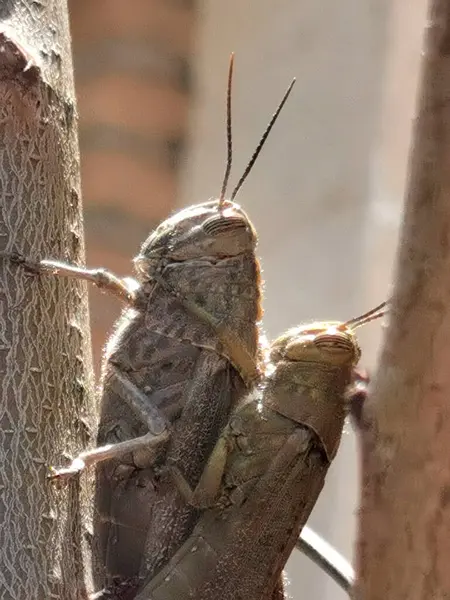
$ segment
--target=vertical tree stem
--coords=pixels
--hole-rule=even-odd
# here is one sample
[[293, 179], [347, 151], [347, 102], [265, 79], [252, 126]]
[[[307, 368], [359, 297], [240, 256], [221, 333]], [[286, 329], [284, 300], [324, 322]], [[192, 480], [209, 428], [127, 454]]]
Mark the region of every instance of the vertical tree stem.
[[354, 597], [366, 600], [435, 600], [450, 597], [450, 428], [450, 0], [430, 0], [425, 35], [421, 83], [414, 130], [404, 216], [399, 248], [391, 317], [378, 369], [365, 410], [370, 427], [361, 433], [363, 457], [362, 491], [357, 548], [357, 580]]
[[[29, 275], [3, 256], [0, 261], [0, 497], [0, 598], [19, 600], [80, 599], [86, 596], [83, 562], [87, 560], [88, 494], [91, 482], [86, 478], [59, 491], [46, 480], [48, 464], [59, 464], [64, 454], [75, 454], [89, 444], [93, 433], [94, 413], [91, 358], [86, 286], [77, 282]], [[85, 260], [81, 211], [77, 125], [67, 7], [66, 0], [10, 0], [0, 5], [0, 249], [1, 253], [18, 252], [35, 259], [47, 257], [67, 259], [80, 264]]]

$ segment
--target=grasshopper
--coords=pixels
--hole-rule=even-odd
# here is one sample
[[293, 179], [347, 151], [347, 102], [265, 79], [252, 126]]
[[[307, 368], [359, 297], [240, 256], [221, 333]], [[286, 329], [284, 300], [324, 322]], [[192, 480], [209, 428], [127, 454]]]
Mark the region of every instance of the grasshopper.
[[236, 408], [210, 456], [205, 469], [197, 485], [193, 489], [176, 465], [171, 467], [172, 475], [187, 502], [202, 512], [193, 532], [168, 563], [154, 578], [140, 588], [135, 600], [273, 600], [283, 598], [282, 570], [313, 507], [324, 484], [326, 473], [338, 449], [346, 413], [346, 392], [352, 380], [354, 369], [360, 357], [360, 350], [355, 334], [356, 328], [384, 314], [384, 303], [365, 314], [346, 322], [319, 322], [289, 330], [272, 344], [270, 354], [272, 371], [266, 375], [263, 385], [251, 392], [245, 401]]
[[122, 279], [103, 269], [89, 269], [50, 260], [34, 263], [20, 256], [12, 257], [30, 270], [89, 281], [114, 294], [126, 305], [106, 348], [101, 379], [101, 401], [97, 448], [82, 453], [66, 468], [52, 470], [51, 478], [62, 479], [76, 475], [89, 465], [96, 465], [93, 562], [95, 587], [113, 590], [123, 580], [150, 576], [166, 563], [191, 532], [196, 522], [197, 509], [187, 504], [178, 491], [168, 471], [168, 465], [175, 466], [192, 485], [196, 486], [208, 458], [231, 411], [260, 380], [263, 361], [258, 323], [262, 317], [259, 263], [255, 255], [257, 236], [249, 218], [234, 200], [251, 169], [294, 84], [295, 79], [289, 87], [229, 200], [225, 198], [232, 158], [231, 109], [232, 55], [229, 68], [227, 102], [227, 133], [228, 159], [221, 193], [218, 199], [184, 209], [167, 219], [148, 237], [134, 261], [136, 280]]

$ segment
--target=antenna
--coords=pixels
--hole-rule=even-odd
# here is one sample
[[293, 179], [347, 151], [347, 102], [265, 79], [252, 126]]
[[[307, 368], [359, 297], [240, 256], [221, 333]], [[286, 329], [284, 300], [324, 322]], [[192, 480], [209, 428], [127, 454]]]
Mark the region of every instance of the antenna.
[[227, 95], [226, 129], [227, 133], [227, 155], [226, 168], [222, 185], [222, 187], [219, 199], [219, 211], [222, 207], [224, 202], [232, 164], [232, 130], [231, 107], [232, 85], [234, 58], [234, 53], [231, 53], [230, 57], [228, 74]]
[[271, 130], [291, 92], [296, 80], [295, 78], [294, 78], [285, 93], [277, 109], [273, 115], [257, 146], [242, 176], [235, 187], [231, 195], [231, 200], [234, 200], [239, 190], [249, 174], [257, 158], [261, 151], [263, 146], [266, 141]]
[[344, 323], [344, 326], [354, 329], [374, 320], [375, 320], [384, 316], [388, 313], [387, 308], [388, 303], [389, 302], [385, 301], [369, 311]]

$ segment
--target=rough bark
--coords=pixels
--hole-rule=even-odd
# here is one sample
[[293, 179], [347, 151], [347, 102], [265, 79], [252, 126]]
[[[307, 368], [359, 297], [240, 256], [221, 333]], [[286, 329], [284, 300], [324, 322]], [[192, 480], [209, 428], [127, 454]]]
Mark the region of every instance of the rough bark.
[[364, 413], [369, 429], [362, 431], [362, 491], [357, 548], [357, 581], [354, 596], [366, 600], [437, 600], [450, 597], [450, 461], [450, 101], [450, 0], [430, 0], [426, 27], [420, 90], [415, 121], [404, 217], [398, 255], [391, 316], [378, 369]]
[[[89, 510], [88, 495], [91, 481], [85, 478], [58, 490], [46, 480], [47, 464], [60, 464], [62, 455], [73, 455], [89, 445], [93, 431], [94, 413], [87, 296], [85, 286], [73, 281], [29, 275], [2, 255], [0, 259], [0, 370], [2, 378], [0, 404], [0, 598], [19, 600], [77, 599], [85, 597], [83, 565], [88, 544]], [[83, 263], [84, 255], [79, 178], [79, 157], [67, 7], [66, 0], [8, 0], [0, 4], [0, 252], [17, 252], [36, 259], [49, 256]]]

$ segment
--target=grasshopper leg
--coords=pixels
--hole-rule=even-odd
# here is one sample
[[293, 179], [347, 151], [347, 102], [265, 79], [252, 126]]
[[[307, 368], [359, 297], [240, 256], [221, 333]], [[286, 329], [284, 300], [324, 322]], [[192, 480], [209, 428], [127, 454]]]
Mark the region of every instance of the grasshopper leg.
[[346, 393], [349, 413], [351, 422], [356, 431], [359, 432], [367, 429], [370, 427], [365, 414], [364, 407], [368, 392], [368, 388], [370, 381], [370, 376], [365, 370], [355, 369], [353, 376], [353, 381]]
[[355, 577], [354, 571], [350, 563], [331, 546], [312, 530], [305, 525], [296, 544], [296, 548], [298, 549], [309, 558], [318, 566], [324, 570], [347, 594], [351, 591]]
[[123, 302], [129, 305], [134, 305], [136, 297], [134, 287], [129, 281], [120, 278], [104, 268], [90, 269], [56, 261], [44, 260], [37, 263], [38, 272], [48, 272], [54, 275], [73, 278], [90, 282], [94, 284], [103, 291], [108, 292], [114, 295]]
[[131, 409], [136, 412], [149, 429], [148, 433], [133, 439], [103, 446], [83, 452], [76, 457], [68, 467], [57, 469], [50, 467], [49, 478], [62, 480], [77, 475], [87, 468], [100, 462], [116, 458], [128, 453], [143, 449], [151, 453], [168, 440], [170, 435], [168, 425], [164, 417], [157, 408], [153, 406], [148, 397], [134, 385], [135, 384], [115, 367], [110, 373], [107, 380], [109, 385]]
[[107, 270], [102, 268], [90, 269], [63, 262], [48, 260], [34, 261], [23, 256], [17, 253], [8, 253], [3, 252], [2, 256], [6, 257], [30, 272], [37, 274], [49, 273], [54, 275], [88, 281], [95, 284], [101, 290], [111, 293], [117, 297], [123, 302], [131, 306], [135, 304], [136, 298], [135, 288], [137, 284], [127, 279], [122, 279]]
[[165, 418], [158, 408], [151, 403], [151, 396], [146, 394], [133, 383], [128, 376], [110, 363], [109, 372], [103, 385], [107, 384], [110, 390], [117, 394], [146, 425], [152, 434], [157, 435], [166, 430], [167, 426], [167, 422]]
[[223, 475], [225, 470], [226, 462], [228, 454], [228, 442], [226, 436], [222, 435], [219, 439], [208, 460], [199, 482], [193, 490], [177, 466], [169, 466], [169, 471], [180, 493], [187, 503], [197, 508], [207, 508], [213, 506], [217, 500], [218, 493], [220, 489]]
[[103, 461], [119, 457], [123, 455], [143, 448], [148, 449], [155, 448], [169, 439], [169, 432], [165, 431], [159, 434], [148, 433], [139, 437], [119, 443], [106, 445], [98, 448], [80, 453], [72, 462], [68, 467], [58, 469], [50, 467], [49, 479], [67, 479], [79, 474], [87, 468]]
[[133, 287], [129, 281], [120, 278], [104, 268], [90, 269], [56, 261], [44, 260], [38, 263], [41, 270], [55, 275], [84, 280], [93, 283], [101, 290], [111, 293], [127, 304], [133, 305], [135, 301], [135, 294]]
[[[49, 273], [54, 275], [89, 281], [103, 291], [111, 293], [127, 305], [132, 306], [136, 304], [137, 300], [136, 289], [139, 285], [132, 279], [122, 279], [104, 268], [91, 269], [53, 260], [34, 261], [14, 252], [8, 254], [3, 252], [1, 255], [20, 265], [29, 271], [36, 274]], [[252, 384], [261, 378], [261, 374], [255, 361], [238, 336], [225, 325], [216, 321], [207, 311], [187, 298], [181, 298], [175, 291], [170, 288], [162, 278], [154, 273], [153, 278], [178, 297], [187, 310], [209, 324], [216, 330], [219, 340], [233, 364], [247, 383]]]
[[179, 492], [185, 501], [190, 505], [194, 505], [194, 497], [195, 489], [193, 490], [179, 469], [175, 466], [171, 466], [167, 468]]

